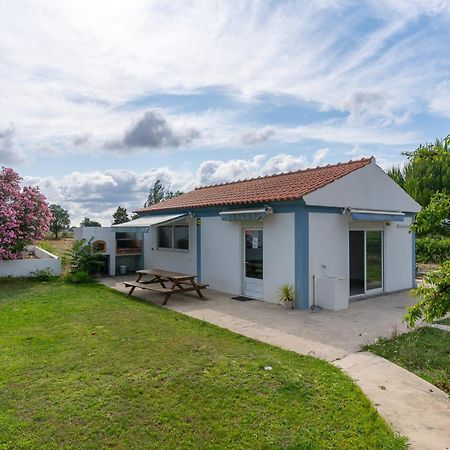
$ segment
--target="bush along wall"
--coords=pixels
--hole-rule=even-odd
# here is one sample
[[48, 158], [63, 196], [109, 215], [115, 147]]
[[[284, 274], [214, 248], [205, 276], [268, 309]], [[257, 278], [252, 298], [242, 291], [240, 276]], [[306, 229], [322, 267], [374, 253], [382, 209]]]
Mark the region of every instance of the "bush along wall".
[[416, 261], [422, 263], [436, 263], [440, 264], [450, 259], [450, 237], [442, 236], [429, 236], [425, 237], [420, 237], [416, 238]]

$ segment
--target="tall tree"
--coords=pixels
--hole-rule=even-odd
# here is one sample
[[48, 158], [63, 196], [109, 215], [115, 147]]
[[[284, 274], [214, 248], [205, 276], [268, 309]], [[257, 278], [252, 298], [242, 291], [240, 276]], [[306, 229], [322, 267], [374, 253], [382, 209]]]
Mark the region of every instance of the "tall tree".
[[170, 190], [169, 190], [165, 193], [164, 200], [165, 200], [173, 198], [183, 194], [184, 193], [180, 191], [176, 191], [174, 192]]
[[144, 207], [148, 207], [152, 205], [160, 202], [164, 200], [164, 193], [165, 189], [160, 180], [156, 180], [154, 184], [150, 189], [146, 202], [144, 203]]
[[50, 223], [50, 230], [54, 235], [56, 240], [58, 238], [58, 234], [63, 231], [68, 230], [70, 223], [70, 219], [69, 212], [61, 206], [57, 204], [50, 204], [50, 210], [52, 214], [52, 219]]
[[167, 200], [172, 198], [184, 194], [180, 191], [173, 191], [164, 187], [160, 180], [157, 180], [151, 188], [148, 195], [146, 202], [144, 203], [144, 207], [148, 207], [154, 204], [156, 204], [162, 201]]
[[83, 227], [101, 227], [101, 225], [99, 222], [89, 219], [91, 218], [85, 217], [81, 223], [80, 226]]
[[438, 140], [433, 144], [420, 145], [415, 151], [403, 153], [407, 156], [408, 161], [402, 169], [396, 168], [390, 170], [388, 174], [401, 186], [417, 201], [424, 207], [430, 203], [431, 199], [436, 192], [440, 192], [446, 194], [450, 194], [450, 135], [442, 140]]
[[129, 217], [126, 208], [119, 206], [115, 212], [113, 214], [113, 225], [124, 223], [129, 221]]

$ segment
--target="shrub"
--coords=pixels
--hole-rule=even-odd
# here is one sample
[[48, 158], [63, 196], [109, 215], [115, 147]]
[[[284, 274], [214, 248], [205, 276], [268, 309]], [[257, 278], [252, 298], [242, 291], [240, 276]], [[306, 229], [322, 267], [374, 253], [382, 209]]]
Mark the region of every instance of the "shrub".
[[450, 260], [444, 262], [439, 270], [431, 271], [426, 274], [422, 285], [412, 291], [412, 296], [420, 299], [415, 305], [408, 308], [408, 312], [405, 319], [409, 327], [413, 327], [418, 320], [422, 318], [424, 322], [429, 323], [437, 319], [444, 317], [450, 310]]
[[36, 279], [40, 281], [49, 281], [55, 278], [56, 277], [54, 273], [51, 269], [47, 268], [45, 269], [39, 269], [33, 272], [30, 272], [30, 277]]
[[450, 259], [450, 237], [438, 236], [430, 236], [426, 237], [416, 238], [416, 256], [417, 262], [424, 263], [436, 263], [440, 264]]
[[45, 198], [40, 192], [38, 188], [29, 186], [21, 187], [21, 179], [17, 173], [12, 169], [3, 167], [0, 171], [0, 260], [12, 260], [19, 259], [25, 247], [35, 241], [43, 238], [48, 230], [52, 216]]
[[72, 250], [68, 253], [71, 260], [71, 270], [73, 273], [78, 272], [87, 272], [89, 275], [98, 272], [106, 264], [105, 259], [105, 255], [94, 252], [92, 248], [92, 239], [88, 241], [84, 239], [73, 242]]
[[87, 272], [83, 271], [77, 271], [70, 273], [66, 276], [65, 280], [70, 283], [79, 284], [92, 283], [94, 280]]

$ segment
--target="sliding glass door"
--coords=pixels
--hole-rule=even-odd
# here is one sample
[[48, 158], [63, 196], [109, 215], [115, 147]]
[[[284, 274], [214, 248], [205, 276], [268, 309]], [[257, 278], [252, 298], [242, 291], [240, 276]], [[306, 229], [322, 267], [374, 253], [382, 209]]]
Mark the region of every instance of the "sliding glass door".
[[349, 240], [349, 260], [350, 296], [374, 293], [383, 290], [383, 231], [375, 230], [357, 230], [350, 231]]
[[366, 291], [381, 290], [383, 285], [383, 231], [366, 231]]

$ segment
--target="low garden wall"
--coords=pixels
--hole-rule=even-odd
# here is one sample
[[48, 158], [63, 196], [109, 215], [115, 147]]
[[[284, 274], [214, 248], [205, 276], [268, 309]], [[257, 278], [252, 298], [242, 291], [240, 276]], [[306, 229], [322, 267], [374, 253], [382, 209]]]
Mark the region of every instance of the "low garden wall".
[[0, 277], [28, 277], [33, 275], [31, 273], [42, 270], [49, 270], [56, 276], [61, 275], [61, 260], [56, 256], [36, 246], [28, 246], [27, 250], [35, 255], [37, 259], [24, 259], [16, 260], [0, 261]]

